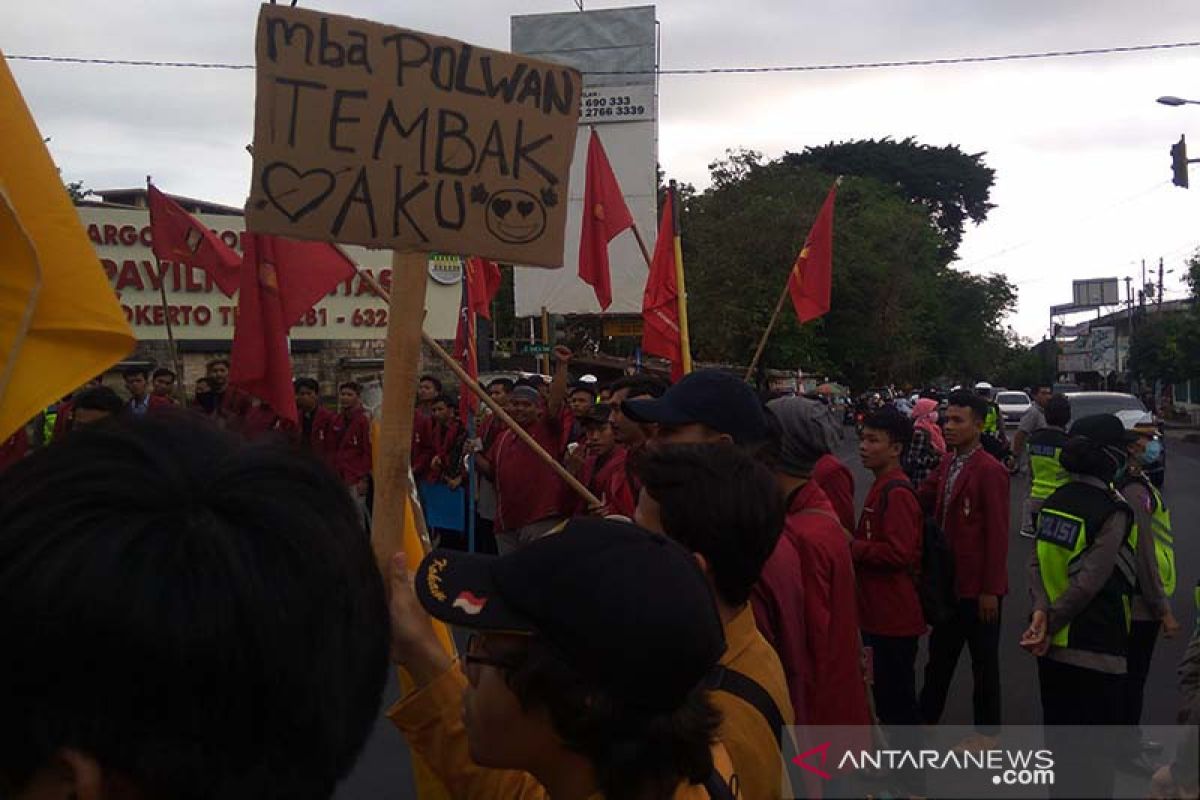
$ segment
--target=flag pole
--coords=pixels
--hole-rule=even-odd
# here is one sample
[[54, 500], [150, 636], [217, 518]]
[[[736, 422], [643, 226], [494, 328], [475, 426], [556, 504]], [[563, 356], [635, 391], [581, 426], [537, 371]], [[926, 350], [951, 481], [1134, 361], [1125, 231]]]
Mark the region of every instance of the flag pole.
[[650, 269], [652, 260], [651, 256], [644, 239], [635, 221], [631, 226], [634, 235], [640, 250], [648, 267]]
[[750, 381], [752, 378], [759, 361], [765, 348], [766, 344], [784, 304], [785, 300], [788, 295], [788, 283], [785, 283], [784, 288], [780, 295], [768, 324], [759, 341], [751, 362], [744, 377], [744, 381]]
[[672, 208], [672, 223], [674, 255], [677, 287], [677, 298], [682, 364], [682, 373], [687, 374], [692, 371], [692, 359], [690, 349], [690, 337], [687, 310], [687, 296], [683, 263], [681, 241], [680, 210], [677, 195], [676, 180], [671, 180], [668, 187]]
[[[433, 338], [422, 330], [421, 340], [455, 375], [462, 385], [474, 393], [506, 426], [544, 461], [563, 480], [591, 506], [604, 505], [601, 501], [551, 455], [494, 400], [482, 386], [467, 373], [453, 356], [449, 353]], [[360, 270], [359, 275], [381, 297], [389, 300], [389, 319], [391, 319], [397, 305], [396, 294], [389, 294], [374, 277]], [[415, 398], [416, 369], [414, 365], [409, 393]], [[410, 440], [413, 408], [410, 402], [408, 427]], [[393, 287], [395, 284], [395, 266], [393, 272]], [[387, 377], [385, 360], [385, 386]], [[422, 303], [424, 286], [421, 286]], [[401, 286], [396, 292], [405, 290]], [[381, 442], [383, 437], [381, 429]]]
[[[165, 288], [165, 277], [166, 269], [155, 252], [156, 269], [158, 276], [161, 306], [163, 311], [168, 341], [169, 355], [177, 375], [175, 389], [181, 407], [187, 407], [185, 379], [174, 335]], [[152, 184], [152, 176], [146, 175], [147, 190]], [[146, 205], [149, 209], [149, 199]]]

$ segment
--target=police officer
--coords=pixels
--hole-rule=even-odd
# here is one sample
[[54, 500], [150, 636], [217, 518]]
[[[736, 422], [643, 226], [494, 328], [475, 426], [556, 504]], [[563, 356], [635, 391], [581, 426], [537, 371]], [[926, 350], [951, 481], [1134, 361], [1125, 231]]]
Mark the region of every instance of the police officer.
[[1145, 474], [1145, 469], [1161, 460], [1162, 444], [1154, 427], [1140, 427], [1133, 429], [1128, 446], [1128, 468], [1117, 486], [1134, 512], [1139, 576], [1146, 576], [1139, 584], [1133, 597], [1132, 618], [1127, 657], [1128, 671], [1122, 724], [1131, 726], [1125, 764], [1140, 773], [1149, 774], [1155, 769], [1143, 750], [1158, 750], [1161, 744], [1140, 741], [1137, 731], [1142, 712], [1144, 687], [1160, 628], [1165, 639], [1173, 637], [1180, 627], [1172, 612], [1170, 601], [1176, 587], [1176, 574], [1170, 513], [1161, 494]]
[[1080, 797], [1112, 797], [1114, 757], [1120, 746], [1111, 736], [1087, 736], [1087, 728], [1068, 732], [1053, 726], [1095, 726], [1120, 724], [1123, 711], [1129, 629], [1125, 610], [1137, 581], [1133, 511], [1111, 484], [1122, 475], [1126, 462], [1126, 431], [1118, 417], [1107, 414], [1086, 417], [1075, 422], [1060, 461], [1072, 479], [1045, 499], [1038, 516], [1035, 547], [1030, 562], [1030, 587], [1033, 603], [1031, 623], [1021, 638], [1021, 646], [1037, 656], [1040, 690], [1047, 743], [1056, 754], [1056, 782], [1051, 796]]
[[1059, 394], [1051, 397], [1044, 409], [1046, 427], [1033, 431], [1028, 440], [1028, 446], [1031, 480], [1030, 494], [1026, 501], [1020, 534], [1028, 538], [1034, 538], [1036, 518], [1043, 503], [1053, 492], [1068, 482], [1069, 478], [1060, 461], [1062, 452], [1069, 438], [1066, 429], [1070, 419], [1070, 403], [1064, 395]]
[[1011, 453], [1004, 428], [1003, 418], [998, 405], [993, 398], [993, 385], [985, 381], [981, 381], [975, 384], [974, 391], [988, 402], [988, 410], [984, 420], [981, 442], [985, 450], [996, 459], [1002, 461], [1011, 470], [1013, 465], [1011, 458]]

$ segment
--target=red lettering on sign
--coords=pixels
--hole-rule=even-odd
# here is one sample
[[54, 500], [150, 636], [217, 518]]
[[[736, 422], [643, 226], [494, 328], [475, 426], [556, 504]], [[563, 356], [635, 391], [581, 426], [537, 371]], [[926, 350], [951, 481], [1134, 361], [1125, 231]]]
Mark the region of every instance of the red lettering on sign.
[[118, 232], [118, 236], [120, 243], [126, 246], [132, 246], [138, 242], [137, 229], [130, 225], [123, 225]]
[[129, 306], [122, 304], [121, 307], [125, 315], [127, 322], [132, 323], [133, 319], [133, 310]]
[[186, 282], [185, 291], [190, 292], [200, 292], [204, 289], [203, 285], [195, 280], [195, 274], [196, 268], [190, 265], [188, 265], [186, 269]]
[[152, 228], [148, 225], [142, 228], [139, 234], [139, 239], [142, 245], [148, 248], [152, 247], [153, 242], [152, 237]]
[[116, 235], [117, 237], [117, 229], [115, 225], [107, 224], [103, 226], [104, 238], [104, 244], [109, 245], [117, 245]]
[[150, 325], [150, 319], [147, 313], [150, 307], [143, 305], [139, 305], [135, 309], [134, 325]]
[[[355, 293], [355, 298], [364, 295], [373, 295], [378, 296], [378, 294], [373, 288], [368, 280], [364, 280], [360, 275], [358, 278], [358, 287]], [[369, 276], [373, 277], [373, 273], [369, 270], [364, 269], [359, 271]]]
[[379, 280], [381, 287], [390, 293], [391, 287], [392, 269], [385, 269], [380, 271]]
[[232, 312], [235, 310], [233, 306], [221, 306], [219, 309], [222, 320], [222, 325], [227, 326], [233, 324], [234, 316]]
[[153, 320], [153, 324], [157, 326], [162, 326], [164, 323], [164, 316], [162, 306], [154, 306], [152, 318]]
[[211, 320], [211, 310], [205, 306], [196, 306], [194, 309], [193, 318], [194, 324], [200, 326], [207, 326]]
[[150, 288], [157, 291], [160, 287], [160, 279], [157, 265], [153, 262], [144, 259], [141, 263], [144, 272], [147, 278], [147, 282]]
[[95, 223], [87, 225], [87, 233], [89, 238], [95, 245], [103, 245], [103, 240], [99, 228]]
[[178, 326], [180, 323], [180, 308], [176, 306], [168, 306], [167, 317], [172, 326]]
[[101, 263], [106, 275], [111, 282], [116, 279], [118, 272], [118, 268], [116, 262], [111, 259], [101, 259]]
[[132, 260], [125, 260], [122, 264], [119, 276], [115, 286], [115, 290], [120, 291], [128, 287], [134, 287], [139, 290], [144, 290], [145, 287], [138, 272], [137, 263]]

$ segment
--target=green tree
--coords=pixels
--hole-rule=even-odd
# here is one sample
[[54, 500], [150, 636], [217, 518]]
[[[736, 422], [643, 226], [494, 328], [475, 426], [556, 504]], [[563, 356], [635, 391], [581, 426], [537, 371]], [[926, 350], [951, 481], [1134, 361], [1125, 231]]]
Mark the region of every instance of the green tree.
[[985, 153], [967, 154], [955, 145], [935, 146], [921, 144], [911, 137], [898, 141], [886, 137], [879, 140], [872, 139], [848, 141], [807, 148], [801, 153], [787, 153], [783, 162], [798, 166], [810, 166], [830, 174], [871, 177], [886, 185], [895, 187], [904, 198], [922, 204], [928, 212], [931, 223], [945, 241], [941, 252], [948, 258], [953, 256], [961, 242], [966, 222], [982, 223], [994, 205], [988, 201], [996, 172], [982, 162]]
[[[787, 300], [762, 361], [770, 367], [802, 368], [848, 379], [853, 385], [924, 380], [944, 374], [976, 374], [996, 364], [1008, 347], [1000, 322], [1015, 302], [1015, 290], [1003, 277], [970, 275], [948, 268], [944, 240], [930, 223], [927, 210], [891, 186], [871, 178], [847, 178], [839, 190], [834, 229], [833, 306], [828, 316], [800, 328]], [[767, 162], [755, 151], [739, 150], [710, 166], [713, 185], [684, 204], [682, 224], [694, 353], [699, 360], [747, 363], [784, 287], [795, 258], [830, 185], [832, 176], [788, 158]]]

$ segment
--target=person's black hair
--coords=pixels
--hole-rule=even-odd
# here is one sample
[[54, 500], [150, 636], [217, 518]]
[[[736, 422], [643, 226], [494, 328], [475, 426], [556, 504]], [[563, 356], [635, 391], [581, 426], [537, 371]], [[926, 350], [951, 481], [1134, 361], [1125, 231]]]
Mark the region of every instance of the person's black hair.
[[660, 398], [669, 387], [666, 381], [653, 375], [640, 374], [621, 377], [609, 384], [607, 388], [614, 394], [623, 389], [628, 390], [627, 399], [642, 397]]
[[452, 408], [456, 407], [457, 403], [455, 399], [450, 395], [446, 393], [440, 393], [433, 398], [430, 404], [431, 406], [438, 403], [443, 403]]
[[589, 384], [580, 383], [571, 387], [568, 395], [577, 392], [583, 392], [588, 394], [595, 400], [597, 393], [595, 388]]
[[349, 771], [376, 721], [388, 670], [389, 624], [384, 587], [359, 513], [339, 480], [321, 464], [270, 444], [246, 445], [183, 412], [162, 414], [81, 430], [23, 460], [0, 477], [0, 642], [0, 795], [18, 792], [65, 747], [83, 751], [107, 772], [130, 780], [139, 796], [192, 800], [243, 798], [327, 798]]
[[984, 421], [987, 416], [990, 402], [980, 394], [966, 390], [957, 390], [950, 393], [947, 399], [948, 406], [952, 406], [970, 409], [977, 421]]
[[593, 767], [600, 794], [604, 797], [649, 800], [673, 796], [680, 783], [700, 784], [713, 772], [711, 745], [716, 739], [721, 717], [700, 685], [671, 713], [649, 714], [629, 707], [621, 699], [593, 685], [539, 637], [531, 637], [513, 668], [505, 672], [506, 681], [525, 710], [543, 709], [565, 747], [587, 758]]
[[230, 368], [231, 364], [228, 358], [222, 357], [214, 359], [207, 362], [206, 369], [209, 369], [214, 366], [219, 365], [223, 365], [228, 368]]
[[157, 379], [160, 377], [164, 377], [168, 376], [174, 379], [178, 377], [173, 370], [163, 367], [161, 367], [154, 370], [152, 374], [152, 379]]
[[517, 386], [527, 386], [536, 390], [539, 390], [546, 385], [546, 383], [542, 376], [537, 374], [533, 374], [518, 379], [515, 384]]
[[124, 403], [118, 394], [110, 388], [105, 386], [87, 388], [74, 397], [73, 408], [77, 410], [90, 410], [103, 411], [115, 416], [121, 413], [124, 408]]
[[339, 384], [339, 391], [345, 389], [349, 389], [360, 395], [362, 394], [362, 385], [355, 381], [347, 381]]
[[122, 372], [123, 378], [128, 379], [140, 376], [144, 379], [149, 378], [147, 368], [143, 366], [135, 366], [126, 367]]
[[1064, 428], [1069, 424], [1071, 416], [1071, 408], [1068, 398], [1062, 394], [1055, 394], [1048, 401], [1044, 410], [1044, 414], [1047, 424]]
[[433, 384], [438, 394], [443, 393], [443, 385], [440, 379], [430, 374], [420, 376], [418, 383], [425, 382], [429, 382]]
[[1060, 463], [1067, 472], [1093, 477], [1110, 484], [1125, 462], [1126, 454], [1105, 446], [1089, 438], [1081, 436], [1074, 436], [1069, 439], [1060, 456]]
[[1053, 392], [1053, 385], [1049, 383], [1035, 383], [1032, 387], [1032, 394], [1035, 395], [1042, 389], [1046, 389]]
[[319, 394], [320, 389], [318, 381], [312, 378], [304, 377], [295, 379], [294, 384], [293, 383], [294, 391], [298, 393], [301, 389], [308, 389], [313, 392]]
[[514, 381], [512, 379], [505, 377], [500, 377], [489, 381], [486, 388], [490, 390], [495, 386], [503, 386], [507, 393], [511, 393], [515, 385]]
[[645, 491], [659, 504], [664, 534], [707, 559], [716, 593], [726, 605], [737, 608], [746, 602], [782, 532], [785, 514], [783, 498], [772, 472], [737, 446], [727, 443], [665, 445], [647, 448], [634, 467]]
[[891, 443], [908, 447], [911, 442], [913, 430], [913, 425], [910, 419], [892, 405], [888, 405], [866, 416], [862, 424], [865, 429], [870, 429], [886, 433]]

